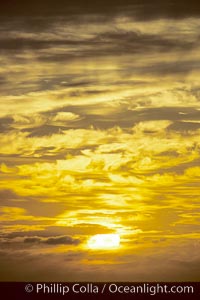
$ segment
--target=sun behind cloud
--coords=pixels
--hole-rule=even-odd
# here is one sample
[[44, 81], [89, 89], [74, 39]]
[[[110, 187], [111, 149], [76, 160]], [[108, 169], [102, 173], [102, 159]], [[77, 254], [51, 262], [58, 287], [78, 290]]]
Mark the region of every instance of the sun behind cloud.
[[93, 249], [101, 250], [102, 249], [114, 249], [119, 247], [120, 245], [120, 236], [117, 234], [98, 234], [93, 236], [89, 239], [87, 244], [88, 248]]

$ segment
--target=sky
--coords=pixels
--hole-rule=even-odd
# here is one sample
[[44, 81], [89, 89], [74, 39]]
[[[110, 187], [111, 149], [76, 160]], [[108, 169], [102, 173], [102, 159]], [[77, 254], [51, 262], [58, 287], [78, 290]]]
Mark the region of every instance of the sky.
[[[0, 203], [0, 281], [198, 281], [200, 277], [200, 196], [200, 105], [199, 101], [200, 91], [200, 6], [199, 2], [174, 0], [158, 1], [137, 0], [95, 1], [37, 1], [10, 0], [0, 4]], [[89, 244], [93, 237], [110, 234], [120, 237], [120, 246], [106, 249], [102, 246], [92, 249]]]

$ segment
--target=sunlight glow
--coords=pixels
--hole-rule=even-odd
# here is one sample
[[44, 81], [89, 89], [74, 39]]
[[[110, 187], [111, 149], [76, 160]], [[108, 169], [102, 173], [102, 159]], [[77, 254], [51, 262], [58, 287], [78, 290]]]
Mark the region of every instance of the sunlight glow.
[[111, 249], [118, 248], [120, 245], [120, 236], [117, 234], [99, 234], [92, 236], [88, 241], [88, 248], [93, 249]]

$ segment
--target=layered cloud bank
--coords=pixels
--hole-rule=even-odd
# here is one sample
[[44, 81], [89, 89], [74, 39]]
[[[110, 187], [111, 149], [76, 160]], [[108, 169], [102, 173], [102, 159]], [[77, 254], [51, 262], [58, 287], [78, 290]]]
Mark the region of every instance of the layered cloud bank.
[[[198, 266], [200, 261], [199, 242], [200, 111], [199, 98], [200, 54], [199, 32], [200, 26], [199, 5], [192, 0], [189, 5], [176, 0], [160, 4], [156, 1], [128, 1], [102, 2], [78, 1], [68, 5], [61, 1], [55, 5], [54, 1], [30, 4], [18, 0], [14, 5], [3, 4], [1, 12], [0, 57], [0, 154], [0, 189], [1, 205], [0, 210], [1, 280], [108, 280], [145, 281], [163, 280], [176, 281], [198, 280], [200, 275]], [[118, 233], [121, 237], [121, 248], [113, 251], [93, 251], [87, 248], [87, 240], [94, 234]]]

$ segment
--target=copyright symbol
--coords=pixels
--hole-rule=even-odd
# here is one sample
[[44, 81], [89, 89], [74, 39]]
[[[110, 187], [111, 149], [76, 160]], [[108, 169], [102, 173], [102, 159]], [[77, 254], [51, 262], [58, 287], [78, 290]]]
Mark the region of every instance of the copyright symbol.
[[27, 293], [31, 293], [33, 290], [34, 289], [32, 284], [28, 284], [25, 286], [25, 290]]

